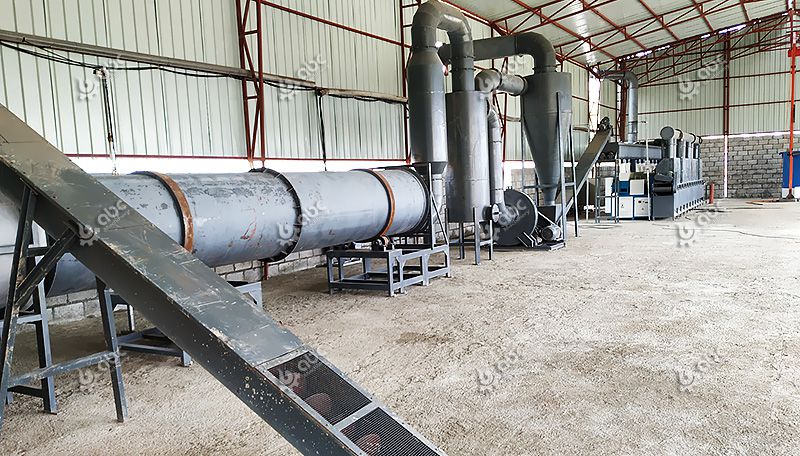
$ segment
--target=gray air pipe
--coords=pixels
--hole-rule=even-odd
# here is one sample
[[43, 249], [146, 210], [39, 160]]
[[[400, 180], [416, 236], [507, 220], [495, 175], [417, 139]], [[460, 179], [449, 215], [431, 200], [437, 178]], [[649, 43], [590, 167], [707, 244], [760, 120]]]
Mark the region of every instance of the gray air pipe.
[[524, 78], [517, 75], [512, 75], [503, 73], [496, 69], [487, 69], [482, 71], [475, 77], [475, 85], [477, 90], [487, 94], [497, 91], [509, 94], [513, 96], [519, 96], [523, 94], [527, 91], [527, 83]]
[[505, 204], [503, 172], [503, 156], [502, 127], [498, 113], [491, 105], [487, 104], [488, 108], [489, 151], [490, 171], [491, 204], [499, 211], [497, 223], [501, 226], [507, 226], [513, 223], [517, 217]]
[[[521, 34], [477, 40], [474, 43], [474, 53], [476, 61], [495, 59], [518, 55], [529, 55], [534, 58], [534, 73], [549, 72], [555, 72], [558, 64], [554, 47], [547, 38], [537, 32], [527, 32]], [[444, 45], [439, 50], [440, 59], [447, 64], [456, 55], [452, 46]]]
[[438, 55], [437, 30], [446, 31], [453, 47], [453, 90], [467, 90], [473, 85], [474, 71], [472, 36], [468, 22], [461, 12], [436, 0], [432, 0], [420, 6], [415, 14], [411, 28], [412, 42], [412, 52], [407, 71], [408, 87], [409, 122], [410, 145], [414, 163], [430, 163], [433, 182], [433, 192], [436, 203], [441, 209], [443, 200], [443, 186], [442, 175], [445, 171], [448, 159], [447, 126], [444, 67]]
[[[507, 226], [513, 223], [517, 217], [505, 204], [503, 173], [502, 128], [499, 116], [487, 97], [488, 116], [488, 145], [490, 173], [490, 202], [498, 211], [497, 222], [500, 226]], [[475, 79], [476, 89], [488, 95], [496, 91], [507, 93], [514, 96], [523, 95], [527, 90], [527, 83], [524, 78], [516, 75], [509, 75], [494, 69], [488, 69], [480, 72]]]
[[604, 78], [615, 81], [623, 81], [627, 82], [627, 106], [626, 139], [628, 143], [635, 143], [638, 139], [638, 79], [636, 75], [629, 71], [613, 71], [603, 74]]
[[[279, 173], [270, 171], [239, 174], [98, 176], [99, 181], [117, 195], [124, 204], [98, 215], [98, 230], [111, 228], [116, 220], [124, 221], [125, 207], [132, 207], [176, 241], [190, 248], [201, 261], [212, 267], [262, 259], [278, 260], [293, 252], [331, 246], [417, 231], [427, 223], [428, 192], [419, 175], [410, 169], [398, 169], [311, 173]], [[46, 282], [49, 297], [95, 288], [94, 275], [69, 254], [62, 259]], [[0, 246], [14, 245], [19, 209], [0, 193]], [[6, 303], [11, 254], [0, 256], [0, 303]]]

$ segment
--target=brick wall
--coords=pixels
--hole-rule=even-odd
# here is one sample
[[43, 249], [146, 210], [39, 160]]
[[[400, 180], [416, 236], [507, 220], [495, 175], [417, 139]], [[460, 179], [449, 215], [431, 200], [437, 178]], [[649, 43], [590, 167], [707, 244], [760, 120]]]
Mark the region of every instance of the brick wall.
[[[780, 197], [780, 193], [782, 170], [782, 162], [779, 153], [788, 149], [788, 136], [766, 136], [749, 138], [729, 138], [728, 147], [728, 196], [732, 198], [773, 198]], [[714, 182], [716, 188], [715, 193], [720, 198], [723, 194], [724, 139], [715, 139], [703, 141], [701, 156], [703, 163], [704, 178], [708, 182]]]
[[[728, 196], [732, 198], [779, 198], [782, 172], [782, 159], [778, 153], [788, 149], [788, 135], [745, 138], [729, 138], [728, 181]], [[717, 197], [722, 197], [724, 177], [724, 139], [719, 139], [704, 140], [701, 150], [704, 178], [708, 183], [713, 182], [716, 188], [715, 192]], [[512, 170], [512, 184], [514, 188], [521, 188], [521, 170]], [[526, 169], [525, 179], [527, 184], [533, 184], [535, 180], [534, 169]]]
[[[96, 291], [86, 291], [82, 292], [48, 298], [47, 302], [50, 321], [73, 321], [88, 317], [99, 316], [99, 303]], [[311, 251], [294, 253], [282, 261], [269, 264], [269, 277], [295, 272], [312, 268], [325, 263], [325, 257], [324, 250], [318, 249]], [[218, 267], [214, 269], [224, 280], [252, 283], [261, 281], [264, 274], [262, 264], [259, 260]]]

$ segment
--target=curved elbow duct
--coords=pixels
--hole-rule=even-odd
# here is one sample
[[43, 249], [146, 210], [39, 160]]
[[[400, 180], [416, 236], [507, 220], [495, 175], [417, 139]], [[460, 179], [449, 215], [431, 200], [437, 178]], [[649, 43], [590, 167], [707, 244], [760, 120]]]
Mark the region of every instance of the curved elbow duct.
[[[535, 32], [526, 32], [521, 34], [478, 40], [474, 41], [474, 57], [476, 61], [488, 60], [507, 57], [515, 55], [530, 55], [534, 60], [534, 73], [555, 72], [558, 64], [554, 47], [545, 36]], [[449, 45], [443, 45], [439, 51], [439, 56], [446, 65], [457, 56], [456, 49]]]
[[516, 75], [510, 75], [502, 72], [496, 69], [487, 69], [480, 72], [475, 78], [475, 86], [477, 90], [487, 94], [497, 91], [509, 94], [513, 96], [519, 96], [523, 94], [527, 91], [527, 83], [524, 78]]
[[615, 81], [623, 81], [627, 82], [627, 106], [626, 139], [628, 143], [635, 143], [638, 139], [638, 79], [636, 75], [629, 71], [613, 71], [605, 74], [604, 78]]

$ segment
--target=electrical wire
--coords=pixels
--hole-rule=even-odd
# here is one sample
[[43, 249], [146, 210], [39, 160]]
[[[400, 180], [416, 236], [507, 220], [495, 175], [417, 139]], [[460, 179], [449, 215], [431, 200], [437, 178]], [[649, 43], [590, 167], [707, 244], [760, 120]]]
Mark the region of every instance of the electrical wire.
[[[111, 71], [160, 71], [183, 76], [208, 79], [218, 79], [225, 78], [237, 80], [249, 80], [249, 78], [231, 75], [205, 74], [198, 70], [194, 72], [171, 68], [167, 66], [157, 65], [122, 66], [110, 68], [104, 65], [88, 63], [72, 59], [45, 47], [28, 44], [24, 46], [29, 46], [44, 52], [39, 52], [17, 46], [0, 40], [0, 45], [24, 54], [58, 63], [95, 70], [104, 69]], [[361, 95], [330, 94], [323, 90], [313, 87], [297, 84], [264, 80], [263, 83], [268, 86], [279, 89], [289, 89], [294, 91], [315, 92], [318, 97], [327, 96], [344, 99], [353, 99], [364, 102], [379, 102], [389, 104], [406, 104], [399, 100], [391, 100]]]

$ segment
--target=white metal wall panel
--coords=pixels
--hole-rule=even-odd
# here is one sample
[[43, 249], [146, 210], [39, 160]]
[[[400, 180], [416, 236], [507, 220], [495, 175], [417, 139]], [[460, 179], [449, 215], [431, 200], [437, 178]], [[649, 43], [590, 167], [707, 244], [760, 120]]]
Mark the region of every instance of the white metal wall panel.
[[[658, 138], [662, 127], [667, 125], [700, 135], [718, 135], [722, 133], [723, 121], [723, 83], [722, 79], [725, 62], [720, 61], [719, 54], [710, 53], [708, 58], [686, 67], [682, 59], [665, 58], [650, 70], [649, 75], [639, 75], [640, 82], [646, 85], [639, 89], [639, 125], [640, 139], [649, 139]], [[669, 74], [673, 67], [683, 68], [688, 72], [679, 76], [656, 81], [651, 85], [647, 85], [648, 79], [657, 78], [662, 74]], [[717, 50], [721, 50], [721, 46], [717, 44]]]
[[[640, 119], [649, 123], [639, 128], [650, 137], [654, 137], [662, 126], [667, 124], [703, 135], [721, 135], [723, 131], [723, 70], [725, 65], [729, 65], [730, 77], [730, 134], [739, 134], [784, 131], [788, 130], [789, 64], [785, 48], [737, 58], [737, 54], [750, 53], [746, 46], [752, 46], [759, 37], [752, 35], [739, 39], [734, 39], [735, 46], [731, 50], [734, 60], [715, 66], [714, 62], [721, 62], [720, 54], [710, 53], [703, 63], [693, 67], [689, 73], [677, 78], [672, 78], [658, 85], [645, 87], [640, 90], [640, 112], [645, 113]], [[687, 84], [696, 85], [695, 95], [688, 97], [680, 95], [686, 91]], [[675, 64], [670, 58], [657, 65], [655, 72]], [[718, 44], [716, 52], [722, 48]]]
[[[265, 67], [267, 72], [313, 81], [320, 86], [397, 95], [402, 95], [402, 72], [399, 46], [336, 27], [318, 22], [271, 7], [264, 7]], [[329, 158], [404, 159], [403, 110], [395, 105], [325, 97], [322, 101], [326, 136], [325, 141]], [[318, 114], [313, 96], [300, 92], [286, 97], [287, 89], [275, 89], [276, 94], [267, 110], [268, 153], [270, 157], [293, 158], [321, 158]], [[304, 1], [275, 2], [294, 9], [397, 41], [399, 37], [398, 6], [394, 0]]]
[[[789, 103], [790, 81], [789, 68], [790, 62], [787, 56], [787, 49], [783, 48], [768, 52], [762, 52], [733, 60], [730, 67], [731, 78], [731, 134], [785, 131], [789, 130]], [[748, 36], [741, 41], [741, 46], [753, 45], [756, 37]], [[755, 103], [770, 103], [757, 105]]]
[[[7, 0], [13, 13], [2, 15], [0, 28], [61, 39], [146, 53], [236, 66], [239, 62], [233, 6], [210, 0], [184, 2], [119, 0]], [[113, 61], [69, 54], [69, 58], [92, 66], [105, 65], [111, 69], [110, 83], [117, 153], [123, 155], [244, 156], [244, 140], [240, 85], [237, 81], [221, 78], [208, 79], [156, 71], [120, 71], [120, 67], [137, 67], [136, 63]], [[47, 61], [4, 48], [1, 53], [3, 81], [2, 102], [65, 152], [70, 154], [101, 155], [108, 153], [100, 84], [90, 69]]]
[[722, 81], [710, 80], [697, 87], [695, 95], [689, 98], [682, 98], [681, 85], [677, 83], [662, 85], [641, 87], [639, 93], [639, 125], [640, 139], [651, 139], [659, 137], [660, 130], [667, 124], [685, 131], [703, 135], [714, 135], [721, 134], [722, 128]]
[[[240, 64], [234, 1], [204, 0], [171, 1], [167, 0], [4, 0], [10, 13], [0, 16], [0, 28], [4, 29], [170, 57], [233, 66]], [[176, 156], [244, 156], [245, 145], [240, 82], [222, 78], [208, 78], [151, 70], [113, 72], [110, 82], [118, 154]], [[264, 6], [266, 72], [314, 80], [318, 85], [399, 95], [403, 92], [399, 46]], [[52, 63], [6, 49], [0, 50], [2, 101], [68, 154], [108, 154], [99, 87], [90, 69]], [[403, 159], [405, 149], [403, 141], [403, 110], [402, 106], [325, 97], [322, 103], [329, 158]], [[302, 91], [287, 97], [286, 90], [270, 87], [266, 97], [268, 155], [277, 158], [320, 158], [322, 154], [318, 108], [314, 94]], [[399, 41], [398, 3], [394, 0], [277, 0], [283, 5], [394, 40]], [[509, 122], [509, 158], [519, 154], [519, 123]], [[576, 76], [575, 95], [587, 99], [585, 69], [566, 68]], [[586, 123], [589, 108], [582, 99], [573, 102], [576, 124]], [[138, 65], [128, 62], [113, 62], [69, 54], [70, 58], [93, 65]], [[475, 39], [493, 36], [490, 28], [470, 20]], [[518, 100], [510, 99], [508, 116], [519, 117]], [[94, 91], [86, 97], [82, 92], [87, 83], [94, 83]], [[526, 61], [523, 66], [528, 72], [533, 63]], [[409, 23], [414, 9], [407, 9]]]
[[[324, 24], [268, 6], [264, 8], [266, 59], [265, 63], [267, 72], [316, 81], [320, 86], [360, 90], [388, 94], [401, 95], [402, 88], [401, 83], [400, 50], [397, 45], [336, 27]], [[276, 3], [395, 41], [399, 41], [399, 24], [397, 14], [397, 3], [392, 0], [339, 0], [317, 1], [303, 0], [299, 1], [280, 1]], [[314, 61], [320, 64], [318, 70], [313, 71]]]

